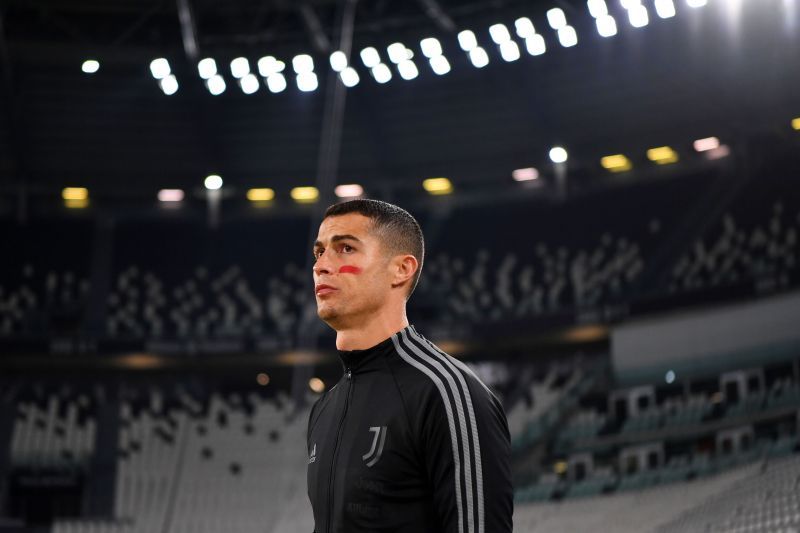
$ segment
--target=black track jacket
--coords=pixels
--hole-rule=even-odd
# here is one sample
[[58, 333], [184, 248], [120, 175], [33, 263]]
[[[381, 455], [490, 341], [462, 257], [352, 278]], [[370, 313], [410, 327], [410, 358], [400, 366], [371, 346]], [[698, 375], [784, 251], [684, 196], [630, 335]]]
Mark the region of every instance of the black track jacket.
[[512, 533], [513, 493], [510, 469], [510, 439], [505, 413], [498, 399], [466, 365], [440, 350], [410, 325], [369, 349], [338, 351], [345, 370], [341, 380], [314, 403], [309, 416], [307, 439], [308, 461], [307, 475], [308, 493], [313, 510], [316, 533]]

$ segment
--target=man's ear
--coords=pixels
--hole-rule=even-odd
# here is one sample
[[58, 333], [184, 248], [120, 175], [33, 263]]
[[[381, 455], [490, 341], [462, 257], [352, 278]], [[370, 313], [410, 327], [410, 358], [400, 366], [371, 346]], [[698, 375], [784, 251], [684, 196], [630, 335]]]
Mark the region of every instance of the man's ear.
[[392, 286], [395, 287], [403, 284], [408, 280], [412, 279], [419, 267], [419, 263], [415, 256], [408, 254], [404, 255], [398, 255], [394, 257], [391, 263], [392, 264], [393, 276]]

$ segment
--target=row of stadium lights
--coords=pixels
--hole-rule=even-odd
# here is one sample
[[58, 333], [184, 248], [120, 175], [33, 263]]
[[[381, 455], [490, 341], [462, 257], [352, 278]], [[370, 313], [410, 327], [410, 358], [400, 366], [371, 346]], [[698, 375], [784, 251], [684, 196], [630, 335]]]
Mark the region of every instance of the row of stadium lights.
[[[257, 70], [270, 92], [279, 93], [287, 89], [286, 64], [271, 55], [257, 60]], [[386, 50], [389, 59], [403, 80], [413, 80], [420, 74], [413, 60], [414, 52], [401, 43], [392, 43]], [[300, 53], [291, 60], [298, 89], [304, 92], [315, 91], [319, 85], [312, 56]], [[521, 57], [520, 47], [505, 24], [494, 24], [489, 29], [489, 34], [504, 61], [513, 62]], [[529, 17], [516, 19], [514, 26], [516, 35], [523, 41], [529, 55], [538, 56], [546, 53], [547, 47], [544, 35], [537, 33]], [[231, 61], [229, 70], [244, 94], [252, 94], [260, 90], [261, 82], [253, 72], [247, 58], [239, 57]], [[588, 0], [587, 7], [595, 22], [598, 33], [603, 37], [613, 37], [618, 31], [616, 20], [609, 12], [606, 0]], [[552, 8], [547, 13], [548, 24], [556, 33], [560, 44], [567, 48], [577, 45], [578, 37], [576, 29], [568, 24], [564, 11], [560, 8]], [[385, 84], [393, 78], [392, 69], [382, 61], [377, 48], [367, 47], [360, 51], [360, 60], [378, 84]], [[441, 44], [437, 38], [429, 37], [420, 41], [420, 49], [435, 74], [444, 75], [451, 70], [450, 63], [443, 54]], [[472, 65], [477, 68], [484, 68], [490, 61], [488, 52], [480, 46], [474, 31], [464, 30], [458, 34], [459, 47], [467, 54]], [[198, 72], [211, 95], [220, 95], [226, 90], [227, 84], [213, 58], [205, 58], [198, 62]], [[151, 73], [165, 94], [172, 95], [178, 91], [179, 85], [166, 58], [157, 58], [150, 63]], [[340, 51], [334, 51], [329, 58], [330, 65], [346, 87], [354, 87], [361, 81], [358, 71], [348, 63], [346, 55]], [[626, 10], [629, 22], [633, 27], [640, 28], [649, 24], [650, 14], [642, 0], [619, 0], [622, 7]], [[676, 16], [675, 0], [652, 0], [656, 14], [664, 20]], [[96, 59], [84, 61], [82, 71], [90, 74], [98, 72], [100, 65]], [[684, 0], [687, 6], [697, 8], [705, 6], [709, 0]]]
[[[692, 146], [696, 152], [703, 155], [709, 160], [715, 160], [730, 156], [730, 146], [723, 144], [716, 136], [695, 140]], [[667, 165], [677, 163], [680, 159], [679, 153], [669, 145], [647, 149], [646, 158], [656, 165]], [[83, 187], [67, 187], [62, 190], [62, 198], [68, 208], [83, 208], [89, 206], [89, 191]], [[600, 165], [610, 173], [620, 173], [632, 170], [634, 164], [626, 154], [613, 154], [600, 158]], [[453, 192], [453, 184], [447, 177], [436, 177], [423, 180], [422, 185], [424, 190], [431, 195], [445, 195]], [[319, 197], [319, 190], [312, 186], [301, 186], [292, 188], [289, 196], [297, 203], [315, 203]], [[247, 199], [257, 206], [265, 206], [275, 199], [275, 190], [270, 188], [250, 188], [246, 194]], [[361, 197], [364, 193], [363, 187], [355, 183], [338, 185], [334, 191], [336, 196], [343, 199]], [[180, 204], [186, 195], [182, 189], [161, 189], [157, 195], [159, 202], [166, 204]], [[525, 182], [539, 179], [540, 174], [537, 168], [530, 167], [513, 170], [512, 179], [518, 182]], [[549, 151], [549, 159], [556, 165], [566, 164], [569, 158], [568, 152], [564, 147], [556, 146]], [[215, 173], [205, 178], [204, 185], [207, 191], [219, 191], [223, 186], [223, 178]], [[800, 131], [800, 117], [791, 120], [791, 127], [796, 131]]]
[[[84, 187], [67, 187], [62, 190], [62, 198], [67, 208], [84, 208], [89, 206], [89, 190]], [[316, 202], [319, 198], [319, 191], [317, 187], [311, 186], [299, 186], [291, 189], [290, 196], [296, 203], [309, 203]], [[247, 191], [246, 196], [248, 200], [257, 206], [267, 205], [276, 198], [275, 190], [270, 188], [252, 188]], [[432, 194], [446, 194], [452, 191], [452, 186], [447, 178], [430, 178], [423, 181], [423, 188]], [[334, 192], [336, 196], [343, 199], [361, 197], [365, 192], [361, 185], [353, 183], [337, 185]], [[178, 204], [184, 200], [185, 192], [181, 189], [160, 189], [157, 194], [158, 201], [165, 204]], [[222, 190], [223, 180], [221, 176], [214, 174], [206, 177], [204, 181], [204, 188], [210, 192]]]

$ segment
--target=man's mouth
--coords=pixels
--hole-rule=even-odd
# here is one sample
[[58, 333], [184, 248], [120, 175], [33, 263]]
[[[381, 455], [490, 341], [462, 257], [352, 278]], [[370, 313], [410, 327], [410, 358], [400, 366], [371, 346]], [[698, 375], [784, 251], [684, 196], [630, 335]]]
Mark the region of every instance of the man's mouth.
[[336, 291], [337, 289], [333, 287], [327, 285], [321, 284], [322, 285], [317, 285], [315, 289], [315, 292], [317, 296], [323, 296], [331, 293]]

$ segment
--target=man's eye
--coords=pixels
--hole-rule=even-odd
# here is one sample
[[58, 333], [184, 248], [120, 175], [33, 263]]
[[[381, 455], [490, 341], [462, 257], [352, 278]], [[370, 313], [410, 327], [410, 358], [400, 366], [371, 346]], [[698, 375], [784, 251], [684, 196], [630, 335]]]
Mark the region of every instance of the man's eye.
[[354, 249], [349, 245], [345, 244], [344, 246], [343, 244], [343, 250], [346, 249], [352, 249], [350, 250]]

